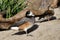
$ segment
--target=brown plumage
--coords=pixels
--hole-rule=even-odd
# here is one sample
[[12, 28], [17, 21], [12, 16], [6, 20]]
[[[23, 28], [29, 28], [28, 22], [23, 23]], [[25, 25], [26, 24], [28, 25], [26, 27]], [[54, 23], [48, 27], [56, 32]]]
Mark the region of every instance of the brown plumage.
[[31, 28], [33, 25], [31, 22], [25, 22], [25, 23], [19, 26], [19, 31], [25, 31], [27, 35], [28, 35], [28, 34], [27, 30]]

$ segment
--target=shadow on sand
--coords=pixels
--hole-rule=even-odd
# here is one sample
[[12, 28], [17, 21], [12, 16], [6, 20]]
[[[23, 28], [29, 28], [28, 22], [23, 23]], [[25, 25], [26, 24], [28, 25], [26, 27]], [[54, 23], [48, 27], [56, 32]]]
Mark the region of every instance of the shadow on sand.
[[8, 31], [10, 29], [0, 29], [0, 31]]

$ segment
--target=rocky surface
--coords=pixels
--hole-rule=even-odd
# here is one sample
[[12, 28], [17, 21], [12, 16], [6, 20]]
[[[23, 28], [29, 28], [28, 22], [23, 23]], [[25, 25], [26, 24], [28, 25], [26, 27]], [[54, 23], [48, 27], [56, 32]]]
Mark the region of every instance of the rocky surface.
[[[14, 30], [7, 30], [6, 31], [4, 30], [4, 31], [0, 31], [0, 40], [60, 40], [60, 21], [59, 18], [60, 18], [60, 8], [57, 8], [53, 10], [55, 11], [55, 15], [57, 18], [56, 20], [46, 21], [46, 22], [42, 22], [42, 23], [38, 22], [34, 24], [38, 24], [34, 26], [34, 28], [31, 28], [35, 30], [32, 30], [31, 32], [29, 32], [29, 36], [26, 35], [25, 33], [22, 33]], [[39, 25], [39, 26], [38, 26]]]

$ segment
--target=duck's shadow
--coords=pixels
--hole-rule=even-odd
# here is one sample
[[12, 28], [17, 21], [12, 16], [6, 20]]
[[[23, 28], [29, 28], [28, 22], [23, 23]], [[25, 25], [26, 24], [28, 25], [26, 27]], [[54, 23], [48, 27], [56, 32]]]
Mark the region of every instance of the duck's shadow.
[[[38, 27], [38, 25], [37, 24], [33, 25], [30, 29], [27, 30], [28, 34], [33, 31], [37, 29]], [[27, 33], [24, 31], [20, 32], [18, 32], [11, 35], [22, 35]]]
[[8, 31], [10, 29], [0, 29], [0, 33], [2, 31]]

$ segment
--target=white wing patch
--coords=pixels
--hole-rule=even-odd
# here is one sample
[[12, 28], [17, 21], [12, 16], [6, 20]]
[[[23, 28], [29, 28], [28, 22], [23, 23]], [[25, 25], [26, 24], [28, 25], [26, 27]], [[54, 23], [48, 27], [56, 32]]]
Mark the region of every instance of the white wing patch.
[[11, 27], [12, 30], [19, 30], [19, 27]]

